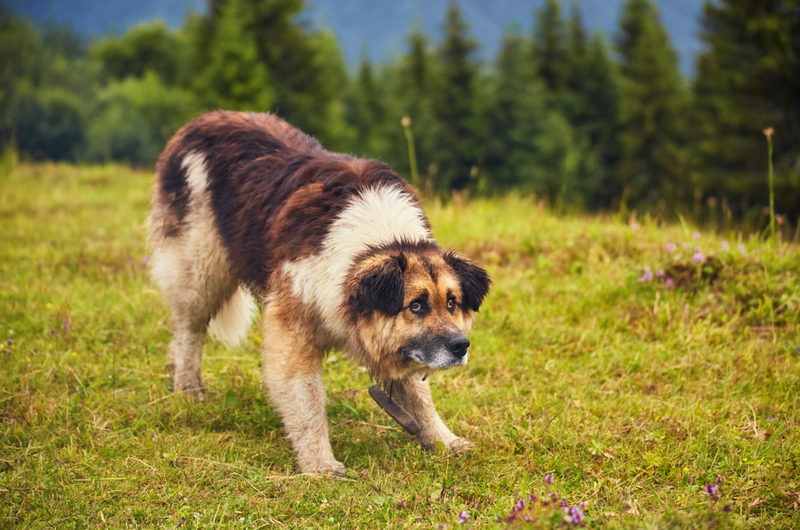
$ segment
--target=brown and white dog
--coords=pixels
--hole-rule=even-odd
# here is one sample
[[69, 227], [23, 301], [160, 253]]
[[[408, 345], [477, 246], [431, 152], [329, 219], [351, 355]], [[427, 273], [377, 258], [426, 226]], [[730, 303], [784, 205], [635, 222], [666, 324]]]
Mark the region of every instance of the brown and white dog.
[[192, 394], [202, 394], [201, 353], [206, 331], [228, 345], [235, 345], [246, 335], [257, 310], [253, 297], [262, 305], [262, 334], [263, 384], [283, 421], [301, 472], [343, 474], [346, 467], [335, 459], [329, 441], [322, 362], [326, 352], [334, 347], [365, 366], [374, 377], [385, 384], [391, 381], [395, 398], [420, 423], [419, 441], [429, 449], [439, 440], [452, 450], [467, 448], [470, 443], [454, 435], [437, 415], [425, 376], [434, 371], [467, 363], [468, 332], [491, 282], [483, 269], [436, 245], [416, 191], [385, 164], [326, 151], [314, 140], [273, 115], [217, 111], [198, 117], [182, 128], [170, 141], [157, 163], [150, 221], [150, 242], [153, 248], [152, 274], [172, 308], [174, 335], [168, 351], [175, 389]]

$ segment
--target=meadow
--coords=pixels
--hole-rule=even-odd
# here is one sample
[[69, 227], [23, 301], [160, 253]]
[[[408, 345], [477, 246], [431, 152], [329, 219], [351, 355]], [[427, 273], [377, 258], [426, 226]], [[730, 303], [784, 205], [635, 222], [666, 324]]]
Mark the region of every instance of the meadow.
[[536, 198], [515, 196], [425, 203], [437, 239], [487, 267], [495, 283], [473, 329], [469, 365], [432, 377], [432, 389], [441, 415], [455, 433], [473, 440], [476, 449], [465, 456], [425, 452], [368, 398], [369, 375], [333, 351], [324, 362], [333, 453], [348, 467], [347, 478], [298, 475], [278, 418], [260, 388], [258, 347], [263, 338], [254, 324], [248, 342], [234, 351], [208, 340], [202, 370], [209, 391], [204, 403], [171, 394], [165, 366], [170, 327], [168, 308], [147, 275], [145, 227], [152, 173], [119, 166], [21, 165], [0, 172], [0, 528], [459, 528], [548, 527], [568, 524], [549, 495], [581, 508], [585, 518], [579, 524], [594, 528], [800, 528], [800, 334], [800, 247], [737, 232], [718, 233], [685, 224], [665, 224], [645, 216], [556, 215]]

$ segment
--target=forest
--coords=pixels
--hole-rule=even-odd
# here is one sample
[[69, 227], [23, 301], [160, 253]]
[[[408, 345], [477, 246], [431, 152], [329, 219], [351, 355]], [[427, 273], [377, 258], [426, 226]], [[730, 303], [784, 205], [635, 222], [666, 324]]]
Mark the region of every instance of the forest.
[[365, 58], [351, 71], [332, 32], [307, 28], [298, 17], [304, 10], [303, 0], [211, 0], [207, 13], [188, 16], [183, 27], [173, 31], [160, 21], [138, 25], [123, 34], [88, 40], [62, 24], [37, 25], [7, 10], [0, 15], [0, 143], [6, 151], [24, 159], [94, 163], [119, 162], [151, 168], [169, 137], [190, 118], [213, 108], [273, 112], [320, 140], [326, 148], [384, 160], [426, 192], [447, 199], [453, 191], [489, 197], [512, 190], [539, 198], [556, 209], [647, 213], [657, 219], [689, 219], [704, 226], [764, 229], [769, 224], [768, 145], [764, 130], [772, 128], [775, 212], [785, 238], [794, 238], [800, 205], [800, 0], [726, 0], [705, 3], [700, 34], [705, 45], [691, 80], [680, 74], [677, 57], [652, 0], [628, 0], [622, 7], [614, 35], [588, 32], [578, 5], [549, 0], [533, 13], [533, 31], [509, 27], [497, 56], [484, 62], [474, 58], [478, 46], [455, 1], [450, 4], [437, 37], [410, 28], [405, 52], [389, 63], [374, 64]]

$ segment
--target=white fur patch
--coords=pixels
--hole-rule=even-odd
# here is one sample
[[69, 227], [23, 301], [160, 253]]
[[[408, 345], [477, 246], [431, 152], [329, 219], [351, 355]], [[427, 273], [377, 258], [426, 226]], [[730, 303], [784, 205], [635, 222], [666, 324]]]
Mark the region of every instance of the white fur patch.
[[234, 295], [225, 302], [209, 323], [208, 330], [212, 338], [221, 342], [229, 348], [233, 348], [242, 342], [246, 337], [252, 322], [258, 311], [258, 308], [252, 296], [245, 287], [239, 286]]
[[346, 207], [332, 225], [319, 254], [284, 265], [284, 269], [293, 280], [293, 291], [304, 303], [316, 308], [329, 329], [340, 338], [344, 338], [346, 334], [341, 307], [344, 297], [343, 284], [346, 276], [353, 264], [354, 258], [369, 247], [402, 239], [410, 241], [430, 240], [431, 235], [425, 224], [424, 212], [409, 196], [397, 187], [378, 187], [365, 190]]
[[188, 186], [191, 192], [191, 196], [196, 200], [200, 200], [205, 195], [207, 184], [207, 172], [205, 166], [205, 156], [197, 152], [191, 152], [186, 155], [182, 162], [182, 166], [186, 171], [186, 177]]

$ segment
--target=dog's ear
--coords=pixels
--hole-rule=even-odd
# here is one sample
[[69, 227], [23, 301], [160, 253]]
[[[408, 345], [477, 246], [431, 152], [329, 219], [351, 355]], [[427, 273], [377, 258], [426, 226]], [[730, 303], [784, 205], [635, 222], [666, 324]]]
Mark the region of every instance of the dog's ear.
[[402, 254], [395, 256], [388, 256], [383, 259], [376, 260], [354, 278], [354, 283], [350, 297], [350, 305], [360, 314], [370, 314], [374, 309], [391, 316], [397, 315], [402, 309], [404, 300], [404, 282], [403, 275], [407, 267], [407, 258]]
[[457, 257], [453, 251], [447, 251], [444, 256], [445, 261], [453, 270], [459, 279], [461, 287], [463, 299], [463, 303], [473, 311], [478, 311], [484, 298], [488, 292], [491, 284], [491, 280], [485, 270], [471, 262]]

